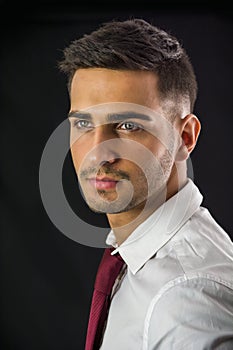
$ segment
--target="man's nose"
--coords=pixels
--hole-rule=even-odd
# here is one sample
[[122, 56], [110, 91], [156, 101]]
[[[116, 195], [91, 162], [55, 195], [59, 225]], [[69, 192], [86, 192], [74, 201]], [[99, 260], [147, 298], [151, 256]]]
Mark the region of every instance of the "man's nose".
[[93, 166], [99, 165], [97, 166], [99, 166], [103, 165], [107, 163], [112, 164], [116, 162], [120, 158], [118, 146], [117, 148], [114, 140], [118, 138], [116, 133], [112, 129], [109, 125], [103, 125], [96, 127], [93, 137], [92, 144], [92, 149], [90, 152], [89, 156], [89, 160]]

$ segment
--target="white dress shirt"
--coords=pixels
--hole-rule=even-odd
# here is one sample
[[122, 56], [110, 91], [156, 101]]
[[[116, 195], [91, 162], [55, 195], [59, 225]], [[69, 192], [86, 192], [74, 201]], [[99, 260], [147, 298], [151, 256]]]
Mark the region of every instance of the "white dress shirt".
[[229, 236], [218, 224], [206, 208], [200, 206], [203, 198], [197, 187], [192, 180], [188, 179], [187, 184], [175, 195], [168, 200], [140, 225], [135, 230], [118, 248], [111, 230], [106, 241], [108, 245], [116, 247], [113, 253], [119, 252], [126, 264], [114, 287], [111, 304], [102, 343], [101, 350], [214, 350], [233, 350], [233, 244]]

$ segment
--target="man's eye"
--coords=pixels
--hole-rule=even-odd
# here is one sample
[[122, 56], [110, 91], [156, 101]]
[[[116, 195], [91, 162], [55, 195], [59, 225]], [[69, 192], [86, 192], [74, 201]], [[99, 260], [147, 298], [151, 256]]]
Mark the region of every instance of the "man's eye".
[[123, 123], [118, 127], [122, 130], [131, 131], [135, 131], [141, 129], [140, 125], [136, 123], [132, 122], [125, 122]]
[[91, 129], [93, 127], [91, 122], [90, 122], [86, 120], [77, 120], [75, 121], [74, 121], [73, 125], [75, 128], [83, 130], [84, 129]]

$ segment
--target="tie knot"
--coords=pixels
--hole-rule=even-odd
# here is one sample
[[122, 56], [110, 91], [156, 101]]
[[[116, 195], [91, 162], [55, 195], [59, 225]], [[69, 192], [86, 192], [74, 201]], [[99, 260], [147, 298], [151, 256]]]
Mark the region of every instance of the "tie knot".
[[106, 248], [105, 250], [98, 269], [95, 282], [95, 289], [107, 295], [110, 295], [113, 285], [124, 264], [124, 261], [118, 252], [114, 255], [111, 255], [111, 252], [115, 249], [111, 248]]

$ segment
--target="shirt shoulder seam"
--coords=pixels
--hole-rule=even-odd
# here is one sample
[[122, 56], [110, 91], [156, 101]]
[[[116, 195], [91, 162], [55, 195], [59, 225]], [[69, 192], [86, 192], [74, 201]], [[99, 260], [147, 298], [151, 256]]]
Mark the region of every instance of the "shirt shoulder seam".
[[152, 316], [153, 310], [155, 306], [159, 300], [163, 295], [174, 287], [181, 285], [185, 282], [193, 280], [198, 279], [198, 281], [203, 280], [207, 280], [216, 283], [220, 284], [232, 290], [233, 293], [233, 284], [229, 282], [224, 280], [217, 276], [211, 274], [198, 272], [200, 273], [194, 272], [196, 273], [184, 273], [183, 275], [176, 278], [166, 283], [152, 299], [147, 310], [145, 319], [144, 323], [143, 342], [143, 350], [147, 350], [148, 338], [148, 334], [151, 316]]

